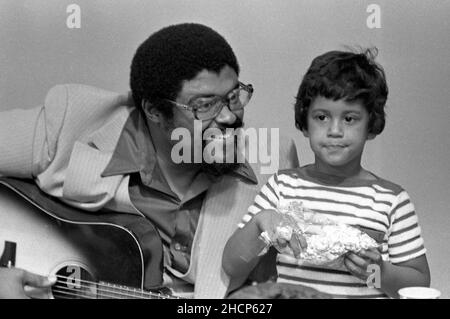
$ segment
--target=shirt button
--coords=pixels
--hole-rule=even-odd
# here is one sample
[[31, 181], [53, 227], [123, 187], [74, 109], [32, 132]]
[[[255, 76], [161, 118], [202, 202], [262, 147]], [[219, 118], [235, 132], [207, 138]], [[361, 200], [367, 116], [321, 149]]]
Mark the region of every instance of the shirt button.
[[181, 250], [182, 247], [181, 246], [179, 243], [175, 243], [174, 247], [176, 251], [177, 249], [178, 251]]

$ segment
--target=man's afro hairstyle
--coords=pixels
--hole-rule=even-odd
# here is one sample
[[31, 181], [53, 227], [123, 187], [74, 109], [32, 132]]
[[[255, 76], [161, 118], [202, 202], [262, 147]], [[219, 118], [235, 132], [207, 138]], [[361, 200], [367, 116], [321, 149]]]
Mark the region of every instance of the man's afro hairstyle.
[[144, 99], [153, 102], [159, 99], [175, 100], [182, 87], [182, 81], [192, 79], [201, 71], [205, 69], [219, 73], [226, 64], [239, 74], [239, 66], [233, 50], [224, 38], [214, 30], [204, 25], [192, 23], [184, 23], [166, 27], [153, 34], [138, 47], [131, 64], [130, 85], [136, 107], [140, 108]]

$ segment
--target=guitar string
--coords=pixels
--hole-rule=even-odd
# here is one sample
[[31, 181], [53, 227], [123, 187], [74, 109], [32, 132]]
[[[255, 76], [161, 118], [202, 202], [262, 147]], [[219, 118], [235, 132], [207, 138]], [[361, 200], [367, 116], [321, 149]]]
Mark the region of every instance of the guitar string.
[[[55, 297], [55, 293], [57, 293], [58, 300], [59, 298], [63, 296], [79, 296], [79, 294], [66, 291], [64, 291], [56, 289], [52, 289], [53, 296]], [[96, 299], [98, 298], [90, 297], [86, 295], [87, 296], [83, 296], [84, 299]], [[72, 298], [70, 299], [75, 299], [73, 298]], [[68, 297], [67, 299], [69, 299]]]
[[[74, 279], [81, 283], [87, 283], [88, 285], [80, 285], [84, 288], [89, 288], [89, 285], [96, 285], [98, 288], [97, 290], [105, 292], [110, 292], [114, 294], [122, 294], [128, 296], [136, 296], [140, 295], [141, 297], [146, 296], [155, 299], [189, 299], [189, 298], [178, 296], [169, 295], [147, 291], [137, 288], [129, 287], [115, 284], [98, 282], [80, 279]], [[64, 279], [68, 279], [75, 280], [71, 277], [60, 275], [55, 276]], [[125, 291], [129, 293], [123, 293], [119, 291]], [[103, 290], [102, 287], [108, 288]]]
[[[113, 294], [108, 294], [109, 291], [104, 292], [100, 294], [99, 295], [97, 290], [97, 295], [96, 297], [92, 296], [89, 292], [85, 291], [81, 291], [78, 289], [85, 288], [89, 288], [89, 286], [83, 286], [79, 288], [72, 288], [60, 286], [56, 287], [58, 288], [54, 288], [53, 287], [52, 292], [54, 292], [71, 295], [84, 297], [87, 299], [127, 299], [129, 297], [132, 297], [136, 299], [147, 299], [149, 298], [144, 298], [143, 296], [131, 295], [116, 293], [111, 291], [112, 293]], [[71, 292], [74, 291], [76, 292]]]
[[59, 297], [54, 299], [68, 300], [72, 300], [77, 298], [73, 298], [66, 296], [57, 296]]
[[53, 298], [56, 299], [67, 300], [65, 299], [72, 300], [76, 298], [72, 298], [64, 296], [58, 296], [58, 298]]
[[[90, 296], [87, 294], [79, 294], [78, 292], [74, 292], [56, 289], [53, 289], [55, 290], [51, 290], [54, 292], [53, 297], [54, 295], [55, 299], [60, 299], [64, 297], [67, 297], [66, 299], [69, 299], [68, 297], [80, 297], [80, 299], [127, 299], [127, 297], [104, 295], [100, 296], [103, 298], [98, 298], [94, 296]], [[69, 298], [71, 299], [75, 299], [76, 298]], [[56, 291], [57, 294], [55, 294]]]
[[[84, 287], [89, 287], [89, 285], [89, 284], [94, 285], [95, 285], [101, 289], [103, 287], [108, 288], [104, 290], [101, 291], [111, 292], [120, 294], [120, 292], [116, 292], [110, 289], [112, 289], [126, 291], [130, 293], [137, 293], [145, 295], [154, 296], [161, 296], [160, 294], [156, 293], [149, 292], [142, 290], [137, 290], [134, 288], [123, 286], [111, 284], [103, 284], [100, 282], [96, 282], [80, 279], [76, 279], [75, 281], [80, 283], [84, 283], [88, 284], [88, 285], [81, 285]], [[59, 275], [56, 276], [59, 277], [63, 279], [69, 279], [73, 280], [73, 278], [65, 276]]]
[[[63, 296], [73, 296], [82, 297], [79, 299], [101, 299], [103, 298], [98, 298], [93, 296], [89, 296], [89, 294], [81, 294], [81, 296], [78, 292], [64, 291], [66, 290], [53, 289], [52, 291], [57, 293], [57, 297], [59, 298]], [[102, 299], [128, 299], [125, 297], [121, 297], [109, 295], [103, 295], [100, 297], [105, 297]]]
[[[106, 298], [113, 299], [123, 299], [127, 298], [127, 296], [123, 294], [113, 294], [103, 293], [99, 296], [98, 291], [96, 296], [93, 296], [92, 293], [85, 290], [80, 290], [83, 288], [89, 288], [88, 286], [77, 288], [72, 288], [60, 286], [58, 286], [52, 289], [52, 293], [57, 293], [66, 294], [74, 296], [77, 296], [88, 299], [101, 299], [103, 298], [108, 299]], [[54, 294], [54, 298], [59, 296], [56, 296]]]
[[[132, 297], [136, 299], [148, 299], [143, 296], [124, 294], [116, 293], [113, 291], [105, 291], [101, 294], [98, 294], [98, 290], [94, 293], [97, 293], [97, 297], [90, 296], [91, 294], [90, 292], [84, 291], [78, 291], [71, 294], [79, 295], [83, 295], [88, 297], [92, 297], [92, 299], [102, 299], [102, 298], [121, 299], [125, 298]], [[81, 288], [73, 288], [58, 286], [57, 289], [52, 289], [52, 291], [62, 292], [66, 292], [69, 291], [68, 294], [69, 292], [77, 290]], [[108, 292], [112, 292], [109, 295]], [[87, 287], [86, 286], [84, 287], [80, 287], [83, 288]], [[160, 298], [163, 299], [165, 298]]]
[[[149, 292], [142, 290], [138, 290], [134, 288], [115, 285], [113, 284], [102, 284], [98, 282], [89, 281], [81, 279], [74, 280], [79, 283], [80, 288], [89, 288], [93, 285], [97, 285], [97, 291], [127, 296], [140, 297], [144, 299], [149, 299], [143, 297], [145, 296], [150, 297], [154, 297], [154, 299], [182, 299], [179, 297], [175, 297], [167, 295], [161, 295], [163, 294]], [[73, 280], [73, 278], [60, 275], [56, 276], [63, 279], [69, 279]], [[65, 283], [64, 281], [60, 281], [60, 283]], [[105, 287], [107, 289], [101, 289]]]
[[131, 296], [132, 298], [122, 295], [116, 296], [118, 295], [103, 294], [95, 296], [93, 296], [86, 292], [72, 292], [69, 288], [69, 291], [65, 290], [64, 291], [64, 287], [63, 290], [59, 289], [53, 289], [53, 296], [57, 299], [66, 295], [69, 296], [80, 297], [80, 299], [147, 299], [142, 297], [136, 296]]
[[[141, 296], [134, 294], [129, 294], [117, 292], [110, 290], [100, 289], [96, 289], [95, 293], [97, 297], [101, 297], [99, 298], [93, 298], [96, 299], [108, 298], [115, 299], [127, 298], [132, 299], [132, 298], [139, 299], [156, 299], [155, 297], [151, 297]], [[81, 296], [88, 296], [92, 294], [92, 293], [86, 290], [82, 290], [80, 289], [87, 288], [87, 289], [91, 288], [90, 286], [82, 285], [80, 287], [74, 288], [67, 288], [59, 286], [59, 290], [57, 291], [62, 291], [61, 289], [72, 291]], [[161, 297], [160, 299], [166, 299], [165, 297]], [[57, 289], [53, 289], [54, 291]]]

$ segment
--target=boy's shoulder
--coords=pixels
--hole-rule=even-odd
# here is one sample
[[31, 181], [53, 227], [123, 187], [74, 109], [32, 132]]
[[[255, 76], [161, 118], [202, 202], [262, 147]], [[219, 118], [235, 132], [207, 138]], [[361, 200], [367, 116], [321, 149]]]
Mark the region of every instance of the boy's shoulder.
[[290, 175], [288, 174], [294, 174], [300, 170], [302, 168], [300, 167], [296, 167], [292, 168], [289, 168], [279, 169], [276, 174], [279, 175], [286, 174]]
[[305, 168], [307, 167], [305, 166], [301, 167], [297, 167], [293, 168], [280, 169], [276, 174], [274, 174], [276, 183], [278, 181], [287, 183], [288, 184], [297, 185], [310, 182], [315, 183], [315, 179], [310, 176], [307, 172]]
[[400, 185], [384, 178], [378, 176], [370, 172], [370, 174], [374, 176], [375, 178], [373, 181], [373, 187], [377, 189], [378, 191], [382, 192], [391, 193], [397, 195], [405, 191], [403, 187]]
[[296, 168], [291, 168], [281, 169], [274, 175], [278, 176], [282, 176], [283, 175], [288, 176], [292, 178], [300, 178], [305, 177], [305, 175], [303, 171], [303, 167], [294, 167]]
[[[370, 178], [364, 179], [357, 181], [351, 181], [351, 182], [338, 185], [328, 185], [333, 187], [340, 186], [344, 187], [347, 186], [368, 186], [374, 189], [379, 193], [384, 193], [394, 195], [398, 195], [406, 190], [400, 185], [396, 183], [386, 179], [378, 176], [373, 173], [368, 171], [368, 175], [370, 175]], [[285, 176], [294, 179], [301, 179], [313, 182], [318, 182], [321, 184], [323, 184], [314, 177], [308, 172], [308, 165], [300, 167], [285, 169], [280, 169], [275, 175], [278, 180], [281, 176]]]

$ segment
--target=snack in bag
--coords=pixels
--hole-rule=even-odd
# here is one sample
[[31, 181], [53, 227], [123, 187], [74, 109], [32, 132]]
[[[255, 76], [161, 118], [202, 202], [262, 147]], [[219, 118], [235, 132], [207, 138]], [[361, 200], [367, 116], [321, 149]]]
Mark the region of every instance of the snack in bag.
[[[299, 259], [309, 264], [315, 265], [326, 266], [334, 268], [342, 268], [344, 255], [348, 252], [358, 252], [363, 249], [376, 248], [379, 246], [377, 242], [367, 234], [355, 227], [343, 223], [339, 223], [329, 218], [323, 214], [315, 212], [304, 207], [302, 201], [291, 201], [288, 205], [278, 207], [278, 211], [282, 214], [282, 222], [277, 228], [277, 235], [287, 240], [291, 240], [291, 236], [302, 235], [306, 240], [308, 248], [300, 253]], [[290, 249], [275, 247], [281, 252], [286, 252], [292, 254]]]

